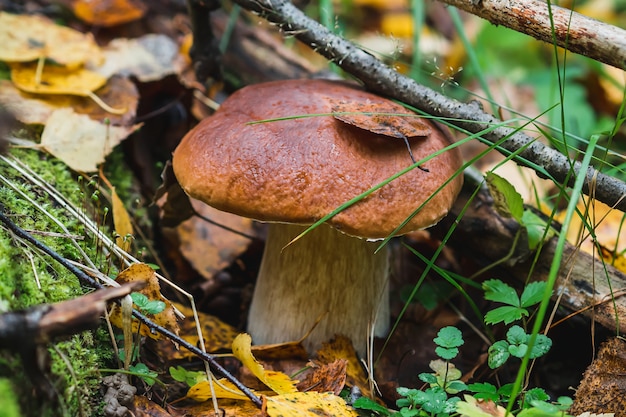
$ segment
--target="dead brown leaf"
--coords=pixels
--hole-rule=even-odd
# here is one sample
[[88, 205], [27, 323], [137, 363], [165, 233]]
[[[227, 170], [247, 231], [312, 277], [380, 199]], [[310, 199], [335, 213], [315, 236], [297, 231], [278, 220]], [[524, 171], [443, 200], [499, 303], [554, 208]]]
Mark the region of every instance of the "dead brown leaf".
[[385, 104], [364, 102], [348, 101], [333, 101], [331, 107], [332, 111], [335, 118], [343, 122], [374, 133], [390, 137], [399, 139], [428, 136], [431, 132], [431, 127], [422, 122], [416, 114], [412, 113], [402, 106], [391, 102]]
[[305, 392], [313, 391], [320, 392], [332, 392], [336, 395], [340, 394], [345, 384], [347, 375], [347, 367], [348, 361], [345, 359], [338, 359], [328, 364], [318, 364], [314, 362], [311, 363], [312, 368], [312, 372], [308, 373], [306, 377], [298, 383], [298, 390]]
[[372, 398], [372, 393], [369, 387], [368, 378], [359, 361], [358, 357], [350, 340], [344, 336], [337, 336], [329, 342], [324, 343], [321, 349], [316, 352], [317, 357], [320, 363], [327, 364], [332, 363], [338, 359], [343, 359], [347, 360], [347, 374], [346, 383], [351, 386], [357, 386], [365, 396]]
[[216, 224], [222, 225], [250, 236], [254, 235], [253, 224], [252, 220], [215, 209], [201, 202], [191, 199], [191, 204], [199, 214], [215, 223], [210, 223], [198, 216], [194, 216], [180, 224], [177, 228], [180, 244], [180, 250], [183, 255], [200, 274], [206, 278], [212, 278], [218, 272], [228, 266], [247, 249], [251, 241], [250, 239], [218, 226]]
[[592, 363], [585, 372], [583, 379], [576, 391], [574, 403], [568, 412], [574, 415], [585, 412], [600, 413], [615, 413], [616, 417], [626, 416], [626, 341], [620, 337], [615, 337], [606, 342], [601, 346], [596, 359]]
[[74, 13], [78, 18], [92, 25], [107, 27], [135, 21], [143, 17], [147, 9], [144, 3], [140, 0], [74, 0], [71, 6]]

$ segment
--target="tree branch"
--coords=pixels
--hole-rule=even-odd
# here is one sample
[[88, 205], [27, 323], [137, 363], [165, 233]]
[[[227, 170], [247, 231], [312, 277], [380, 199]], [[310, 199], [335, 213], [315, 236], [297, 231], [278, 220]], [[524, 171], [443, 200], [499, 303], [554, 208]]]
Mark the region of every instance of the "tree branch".
[[275, 24], [288, 36], [294, 36], [337, 65], [363, 82], [369, 90], [398, 100], [438, 117], [451, 119], [450, 123], [466, 131], [481, 134], [481, 140], [498, 144], [498, 150], [505, 154], [518, 153], [515, 159], [518, 163], [533, 167], [539, 176], [552, 178], [556, 182], [572, 187], [577, 176], [584, 174], [587, 180], [582, 191], [588, 195], [592, 189], [595, 198], [622, 211], [626, 211], [626, 183], [601, 173], [591, 166], [586, 173], [580, 173], [580, 163], [573, 161], [568, 157], [553, 149], [547, 147], [533, 138], [515, 129], [504, 126], [493, 128], [503, 122], [484, 112], [478, 103], [462, 103], [438, 93], [391, 69], [370, 54], [362, 50], [350, 42], [334, 34], [318, 23], [309, 18], [287, 0], [235, 0], [236, 3]]
[[[439, 0], [487, 20], [493, 24], [504, 26], [551, 44], [555, 41], [557, 45], [568, 50], [621, 69], [626, 69], [626, 30], [599, 21], [580, 14], [568, 9], [551, 5], [552, 23], [550, 17], [550, 10], [545, 1], [535, 0]], [[554, 22], [554, 39], [552, 28]]]

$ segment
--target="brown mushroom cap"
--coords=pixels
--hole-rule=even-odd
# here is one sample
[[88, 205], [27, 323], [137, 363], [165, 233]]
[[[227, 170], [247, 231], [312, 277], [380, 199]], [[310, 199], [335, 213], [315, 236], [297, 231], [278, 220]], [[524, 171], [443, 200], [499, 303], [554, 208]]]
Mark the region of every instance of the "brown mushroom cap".
[[[249, 122], [285, 117], [332, 113], [332, 103], [343, 101], [369, 103], [374, 112], [378, 103], [388, 107], [391, 101], [343, 83], [323, 80], [292, 80], [263, 83], [242, 88], [225, 101], [218, 111], [188, 133], [174, 152], [173, 167], [180, 184], [189, 195], [222, 210], [263, 221], [303, 224], [311, 224], [354, 197], [364, 192], [412, 164], [406, 145], [403, 140], [370, 132], [340, 121], [329, 115], [307, 117], [253, 124]], [[368, 238], [386, 237], [460, 168], [461, 160], [459, 152], [453, 148], [422, 165], [429, 171], [414, 169], [332, 218], [328, 223], [347, 234]], [[463, 180], [459, 175], [444, 188], [402, 229], [403, 233], [431, 226], [446, 215], [460, 189]], [[433, 132], [427, 137], [408, 138], [415, 160], [419, 160], [449, 145], [452, 139], [441, 129], [423, 118], [419, 121], [430, 124]], [[408, 110], [398, 106], [399, 112], [413, 114]]]

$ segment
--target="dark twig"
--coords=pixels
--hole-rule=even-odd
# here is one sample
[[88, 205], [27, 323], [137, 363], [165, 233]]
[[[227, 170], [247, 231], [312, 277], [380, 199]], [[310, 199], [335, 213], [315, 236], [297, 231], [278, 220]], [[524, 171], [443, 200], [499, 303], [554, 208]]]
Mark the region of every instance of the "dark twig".
[[[159, 333], [187, 349], [202, 359], [209, 363], [212, 368], [232, 383], [258, 407], [262, 406], [261, 400], [217, 362], [214, 357], [206, 353], [165, 328], [156, 324], [138, 311], [133, 308], [133, 316], [145, 325], [151, 330]], [[82, 284], [95, 288], [101, 289], [105, 287], [94, 279], [68, 261], [46, 245], [36, 239], [27, 232], [14, 223], [0, 210], [0, 221], [12, 232], [52, 258], [77, 277]]]
[[190, 55], [193, 61], [194, 69], [197, 79], [203, 84], [212, 78], [217, 80], [221, 79], [221, 55], [219, 49], [218, 41], [213, 34], [210, 16], [210, 12], [219, 8], [220, 4], [220, 0], [187, 0], [188, 9], [193, 33], [193, 44], [190, 50]]
[[559, 152], [544, 145], [521, 131], [506, 126], [492, 127], [504, 123], [495, 117], [484, 112], [478, 103], [462, 103], [436, 92], [393, 70], [371, 55], [350, 42], [332, 33], [320, 24], [309, 18], [292, 4], [285, 0], [234, 0], [241, 6], [263, 17], [283, 30], [286, 36], [293, 36], [303, 42], [350, 74], [361, 80], [370, 91], [399, 100], [435, 116], [448, 119], [454, 125], [465, 131], [481, 134], [481, 140], [494, 144], [499, 143], [497, 149], [505, 154], [517, 153], [515, 161], [535, 169], [539, 176], [548, 176], [557, 182], [572, 187], [578, 175], [585, 175], [586, 179], [583, 190], [588, 196], [592, 190], [596, 199], [622, 211], [626, 211], [626, 183], [615, 178], [601, 173], [591, 166], [585, 173], [580, 173], [580, 163]]

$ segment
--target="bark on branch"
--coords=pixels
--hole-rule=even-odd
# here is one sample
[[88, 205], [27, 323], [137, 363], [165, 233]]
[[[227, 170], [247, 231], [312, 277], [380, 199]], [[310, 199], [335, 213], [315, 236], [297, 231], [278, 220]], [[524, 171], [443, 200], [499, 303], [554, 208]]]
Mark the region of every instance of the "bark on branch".
[[[546, 1], [532, 0], [439, 0], [487, 20], [496, 25], [501, 25], [531, 36], [547, 43], [554, 43], [568, 50], [621, 69], [626, 69], [626, 30], [599, 21], [580, 14], [568, 9], [552, 5], [549, 9]], [[552, 13], [552, 22], [550, 17], [550, 9]], [[553, 21], [554, 33], [551, 28]]]
[[[580, 163], [574, 162], [568, 157], [553, 149], [549, 148], [522, 132], [512, 128], [504, 126], [502, 121], [487, 113], [476, 103], [462, 103], [438, 93], [391, 69], [370, 54], [362, 50], [350, 42], [334, 34], [318, 23], [308, 17], [287, 0], [235, 0], [236, 3], [275, 24], [288, 36], [295, 37], [363, 82], [370, 91], [399, 100], [435, 116], [452, 119], [450, 123], [464, 130], [474, 133], [487, 132], [481, 134], [481, 140], [499, 144], [498, 150], [504, 154], [517, 153], [516, 162], [530, 166], [541, 176], [548, 176], [556, 182], [572, 187], [578, 175], [585, 175], [586, 179], [583, 190], [588, 196], [592, 189], [595, 198], [622, 211], [626, 211], [626, 183], [614, 178], [603, 174], [591, 167], [585, 173], [581, 173]], [[493, 125], [501, 125], [494, 129]]]

